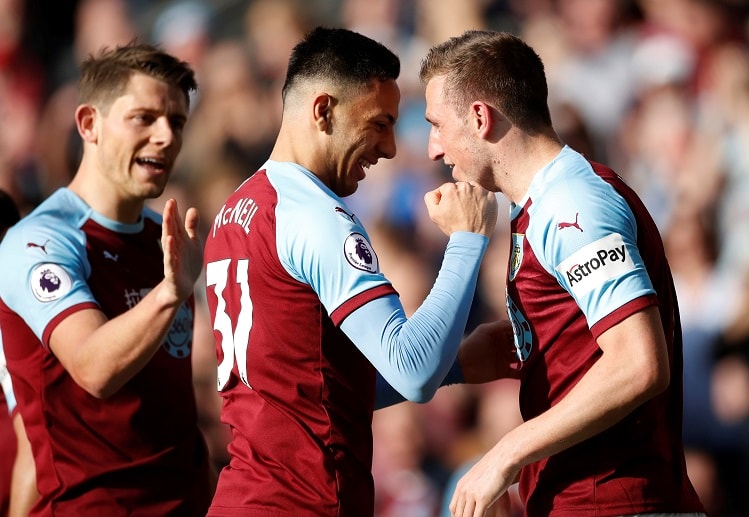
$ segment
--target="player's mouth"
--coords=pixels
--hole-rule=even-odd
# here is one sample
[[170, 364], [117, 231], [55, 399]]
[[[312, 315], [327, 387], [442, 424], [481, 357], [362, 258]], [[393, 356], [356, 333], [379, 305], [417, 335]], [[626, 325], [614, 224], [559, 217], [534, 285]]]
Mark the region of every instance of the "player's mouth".
[[167, 171], [167, 163], [165, 159], [154, 157], [138, 157], [134, 160], [138, 165], [146, 169], [150, 174], [157, 175], [162, 174]]
[[374, 163], [367, 161], [369, 160], [363, 159], [358, 160], [358, 164], [360, 171], [360, 176], [359, 181], [363, 180], [366, 176], [366, 170], [370, 168]]

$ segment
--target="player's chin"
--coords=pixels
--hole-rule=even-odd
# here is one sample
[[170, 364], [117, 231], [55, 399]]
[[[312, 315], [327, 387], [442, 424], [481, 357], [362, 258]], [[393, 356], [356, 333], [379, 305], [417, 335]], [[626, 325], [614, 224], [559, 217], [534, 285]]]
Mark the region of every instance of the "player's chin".
[[165, 190], [166, 186], [166, 181], [154, 181], [152, 180], [141, 184], [140, 192], [140, 196], [144, 199], [152, 199], [157, 198], [162, 195]]

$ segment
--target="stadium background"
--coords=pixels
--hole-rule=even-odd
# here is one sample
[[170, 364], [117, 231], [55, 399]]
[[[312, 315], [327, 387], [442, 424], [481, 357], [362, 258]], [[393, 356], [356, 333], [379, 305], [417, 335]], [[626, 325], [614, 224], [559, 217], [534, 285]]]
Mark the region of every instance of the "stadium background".
[[[208, 0], [0, 0], [0, 187], [10, 192], [25, 213], [71, 178], [81, 149], [73, 123], [77, 66], [81, 59], [100, 47], [134, 39], [155, 43], [194, 65], [201, 88], [193, 100], [184, 147], [167, 194], [201, 209], [204, 232], [226, 195], [263, 162], [274, 139], [280, 116], [280, 90], [289, 50], [308, 28], [318, 24], [344, 26], [378, 39], [400, 55], [402, 100], [398, 127], [398, 157], [374, 166], [350, 203], [369, 228], [384, 272], [391, 278], [409, 312], [414, 311], [432, 284], [445, 239], [427, 219], [422, 200], [424, 191], [449, 178], [449, 171], [427, 159], [423, 96], [416, 73], [428, 46], [471, 27], [507, 30], [524, 37], [540, 54], [547, 68], [553, 119], [562, 139], [592, 159], [610, 164], [638, 191], [659, 223], [677, 284], [685, 341], [685, 435], [690, 475], [712, 516], [748, 515], [749, 480], [749, 58], [747, 0]], [[427, 405], [403, 404], [377, 413], [374, 420], [377, 517], [428, 517], [440, 515], [452, 475], [517, 422], [517, 384], [507, 380], [484, 386], [446, 387]], [[216, 465], [225, 464], [226, 429], [219, 423], [212, 338], [202, 306], [194, 356], [196, 386], [203, 424]], [[504, 209], [484, 264], [469, 326], [489, 318], [504, 318], [504, 277], [509, 243]]]

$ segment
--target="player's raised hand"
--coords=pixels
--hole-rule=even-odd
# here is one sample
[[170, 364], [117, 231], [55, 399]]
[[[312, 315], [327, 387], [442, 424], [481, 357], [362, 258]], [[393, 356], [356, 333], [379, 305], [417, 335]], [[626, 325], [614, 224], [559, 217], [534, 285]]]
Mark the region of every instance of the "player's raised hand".
[[477, 185], [464, 182], [457, 182], [453, 183], [445, 183], [436, 189], [425, 194], [424, 199], [430, 217], [447, 236], [456, 231], [467, 231], [481, 234], [491, 237], [497, 220], [498, 206], [495, 194]]
[[203, 259], [203, 247], [197, 231], [199, 222], [198, 210], [194, 208], [187, 209], [184, 224], [179, 213], [177, 203], [174, 199], [169, 199], [166, 203], [163, 211], [162, 234], [162, 246], [164, 254], [164, 278], [173, 287], [175, 295], [180, 302], [188, 298], [193, 292], [195, 282], [202, 271]]

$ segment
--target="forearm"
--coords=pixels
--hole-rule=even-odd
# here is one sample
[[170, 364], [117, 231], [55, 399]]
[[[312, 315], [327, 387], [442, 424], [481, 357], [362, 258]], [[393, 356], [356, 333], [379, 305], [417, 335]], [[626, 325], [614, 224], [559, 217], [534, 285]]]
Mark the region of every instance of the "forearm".
[[17, 447], [12, 472], [10, 492], [10, 503], [8, 511], [8, 517], [27, 517], [32, 507], [39, 497], [36, 484], [36, 470], [33, 455], [31, 449], [20, 414], [16, 413], [13, 417], [12, 423], [16, 435]]
[[601, 357], [562, 400], [540, 415], [527, 421], [507, 434], [499, 443], [497, 453], [518, 468], [558, 453], [598, 434], [611, 427], [660, 391], [659, 383], [648, 381], [647, 365], [643, 364], [649, 360], [643, 356], [642, 362], [626, 353], [618, 354], [611, 351]]
[[431, 398], [455, 360], [459, 344], [464, 332], [478, 273], [478, 268], [488, 239], [474, 234], [452, 238], [435, 285], [425, 301], [410, 319], [406, 319], [403, 309], [396, 297], [374, 300], [351, 314], [342, 324], [342, 328], [369, 359], [388, 383], [409, 400], [423, 402]]
[[129, 310], [109, 320], [99, 311], [81, 311], [66, 318], [53, 333], [50, 340], [50, 346], [79, 385], [97, 398], [105, 398], [115, 393], [148, 363], [164, 340], [169, 330], [182, 302], [171, 294], [172, 290], [162, 281]]

